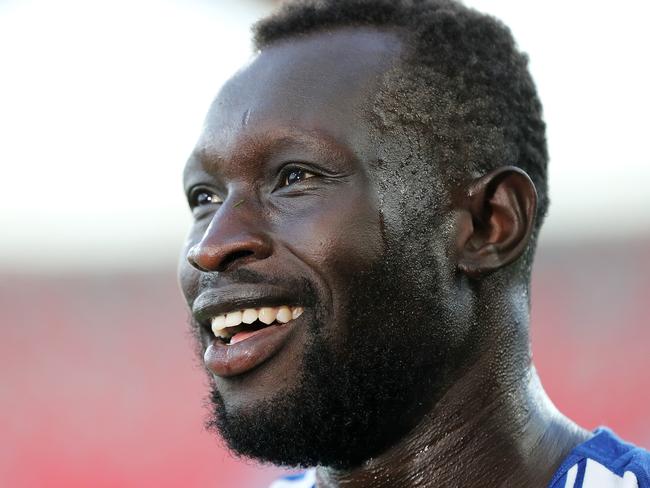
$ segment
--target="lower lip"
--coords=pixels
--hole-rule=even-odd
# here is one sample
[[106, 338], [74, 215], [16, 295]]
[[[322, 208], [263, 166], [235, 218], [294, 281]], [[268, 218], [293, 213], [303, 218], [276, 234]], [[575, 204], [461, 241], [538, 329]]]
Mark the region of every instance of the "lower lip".
[[231, 345], [226, 344], [219, 339], [215, 338], [204, 353], [204, 362], [207, 368], [214, 374], [221, 377], [231, 377], [245, 373], [257, 367], [278, 353], [287, 340], [294, 326], [295, 319], [286, 324], [268, 326], [255, 334], [241, 341]]

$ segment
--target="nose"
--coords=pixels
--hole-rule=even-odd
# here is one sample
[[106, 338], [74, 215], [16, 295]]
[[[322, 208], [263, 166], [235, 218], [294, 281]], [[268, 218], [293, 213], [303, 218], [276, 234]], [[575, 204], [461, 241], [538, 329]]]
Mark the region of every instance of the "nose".
[[215, 214], [200, 241], [188, 251], [187, 259], [194, 268], [206, 272], [223, 272], [257, 260], [264, 260], [272, 254], [272, 246], [269, 236], [258, 227], [253, 226], [254, 219], [243, 209], [231, 207], [229, 209], [222, 207]]

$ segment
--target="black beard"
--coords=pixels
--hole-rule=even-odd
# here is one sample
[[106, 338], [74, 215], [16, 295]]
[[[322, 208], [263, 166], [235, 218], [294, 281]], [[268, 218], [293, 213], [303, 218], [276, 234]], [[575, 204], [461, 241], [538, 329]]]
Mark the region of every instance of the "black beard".
[[325, 333], [324, 310], [317, 310], [310, 341], [303, 356], [302, 379], [297, 387], [244, 411], [227, 412], [219, 392], [214, 389], [211, 395], [214, 414], [208, 425], [222, 436], [229, 448], [238, 454], [278, 465], [306, 467], [320, 465], [341, 469], [350, 469], [383, 452], [411, 430], [453, 381], [452, 377], [465, 354], [450, 308], [439, 305], [450, 300], [440, 294], [440, 290], [453, 285], [435, 270], [435, 263], [414, 263], [399, 256], [399, 250], [393, 250], [375, 269], [354, 278], [349, 288], [349, 309], [354, 309], [345, 326], [346, 339], [334, 339]]

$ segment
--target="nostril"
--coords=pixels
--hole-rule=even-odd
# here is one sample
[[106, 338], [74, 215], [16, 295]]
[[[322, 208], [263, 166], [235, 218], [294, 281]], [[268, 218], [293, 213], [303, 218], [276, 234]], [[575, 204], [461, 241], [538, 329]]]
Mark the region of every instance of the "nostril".
[[249, 256], [253, 256], [255, 253], [250, 250], [242, 250], [236, 251], [230, 253], [223, 259], [219, 265], [219, 271], [225, 271], [231, 264], [235, 262], [243, 259]]

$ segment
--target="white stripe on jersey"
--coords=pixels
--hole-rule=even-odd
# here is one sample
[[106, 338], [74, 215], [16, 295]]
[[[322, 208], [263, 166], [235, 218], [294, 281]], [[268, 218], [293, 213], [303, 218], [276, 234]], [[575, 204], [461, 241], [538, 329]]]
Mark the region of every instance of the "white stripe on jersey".
[[587, 459], [586, 464], [584, 478], [583, 482], [578, 486], [574, 486], [576, 479], [578, 469], [578, 465], [573, 466], [567, 473], [567, 480], [565, 488], [638, 488], [638, 481], [635, 474], [630, 471], [624, 473], [623, 478], [617, 475], [601, 464], [591, 459]]

